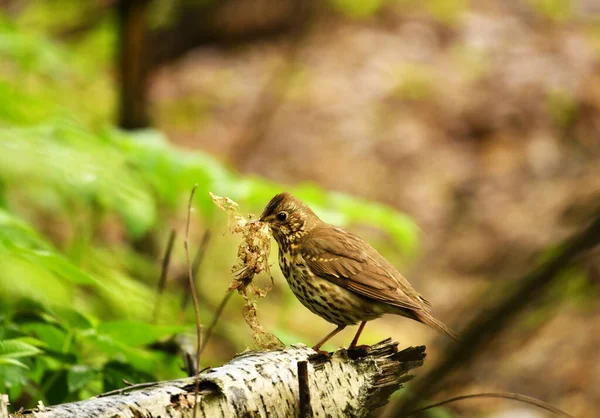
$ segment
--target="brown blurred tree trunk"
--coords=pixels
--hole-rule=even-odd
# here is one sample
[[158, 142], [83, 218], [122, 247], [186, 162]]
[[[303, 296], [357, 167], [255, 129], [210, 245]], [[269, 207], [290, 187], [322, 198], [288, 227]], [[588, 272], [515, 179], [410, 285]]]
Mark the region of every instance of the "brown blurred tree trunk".
[[[315, 0], [223, 0], [208, 2], [178, 4], [174, 21], [164, 27], [152, 30], [147, 28], [147, 13], [151, 0], [116, 0], [115, 6], [118, 15], [119, 33], [118, 69], [120, 82], [119, 95], [119, 126], [125, 129], [138, 129], [148, 127], [151, 122], [149, 111], [148, 95], [149, 75], [152, 69], [175, 60], [194, 48], [204, 45], [224, 45], [231, 46], [276, 38], [294, 33], [295, 28], [302, 32], [306, 24], [305, 11], [310, 9]], [[113, 5], [112, 0], [104, 0]]]
[[125, 129], [138, 129], [148, 127], [150, 123], [147, 94], [149, 69], [148, 65], [146, 35], [147, 30], [146, 23], [146, 14], [150, 0], [120, 0], [116, 7], [118, 15], [119, 35], [119, 42], [118, 63], [120, 80], [119, 99], [119, 126]]

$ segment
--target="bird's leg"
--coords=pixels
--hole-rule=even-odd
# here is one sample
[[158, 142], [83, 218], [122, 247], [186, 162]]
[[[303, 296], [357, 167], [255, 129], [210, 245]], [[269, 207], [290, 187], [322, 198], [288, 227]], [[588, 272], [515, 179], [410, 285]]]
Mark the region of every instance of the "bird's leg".
[[337, 326], [338, 327], [327, 335], [313, 347], [311, 348], [315, 351], [321, 353], [319, 349], [322, 345], [346, 327], [346, 325], [342, 324]]
[[362, 321], [358, 329], [356, 334], [347, 350], [348, 355], [350, 359], [355, 359], [367, 356], [370, 348], [370, 346], [366, 345], [357, 345], [360, 336], [365, 326], [367, 321]]
[[362, 321], [348, 349], [350, 350], [355, 348], [356, 347], [360, 336], [367, 322], [368, 321]]

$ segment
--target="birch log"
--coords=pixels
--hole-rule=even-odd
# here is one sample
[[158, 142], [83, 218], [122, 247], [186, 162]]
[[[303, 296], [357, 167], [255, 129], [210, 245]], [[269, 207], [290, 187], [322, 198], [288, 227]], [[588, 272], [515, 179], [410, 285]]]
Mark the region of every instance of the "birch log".
[[0, 418], [7, 418], [9, 417], [8, 412], [8, 406], [9, 404], [8, 399], [8, 395], [7, 395], [0, 393]]
[[[365, 350], [362, 357], [341, 348], [330, 357], [316, 354], [313, 350], [303, 345], [294, 345], [283, 350], [273, 351], [249, 352], [237, 356], [230, 362], [220, 367], [211, 369], [200, 375], [197, 417], [261, 417], [274, 416], [283, 417], [300, 416], [297, 362], [306, 360], [310, 395], [310, 409], [314, 417], [364, 417], [386, 403], [390, 395], [414, 377], [407, 372], [422, 365], [425, 357], [425, 347], [410, 347], [397, 353], [397, 344], [388, 339]], [[24, 411], [16, 416], [42, 418], [75, 417], [123, 418], [128, 417], [193, 417], [194, 401], [194, 377], [170, 381], [153, 383], [146, 387], [108, 396], [101, 395], [88, 400]]]

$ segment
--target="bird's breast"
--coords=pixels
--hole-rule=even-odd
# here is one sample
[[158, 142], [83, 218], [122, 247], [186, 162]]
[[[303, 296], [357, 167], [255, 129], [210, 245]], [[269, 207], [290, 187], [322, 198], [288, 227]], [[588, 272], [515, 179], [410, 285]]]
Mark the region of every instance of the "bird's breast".
[[373, 319], [383, 314], [373, 304], [345, 289], [315, 274], [310, 270], [302, 256], [299, 252], [289, 251], [284, 252], [280, 250], [279, 255], [279, 264], [282, 272], [292, 291], [301, 303], [314, 313], [320, 316], [331, 323], [349, 325], [355, 324], [360, 321]]

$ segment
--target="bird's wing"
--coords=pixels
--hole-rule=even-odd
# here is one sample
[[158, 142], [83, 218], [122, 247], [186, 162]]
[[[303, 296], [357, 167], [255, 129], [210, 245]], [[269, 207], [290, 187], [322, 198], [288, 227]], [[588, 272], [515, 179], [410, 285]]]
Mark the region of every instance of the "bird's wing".
[[423, 303], [427, 303], [411, 286], [406, 279], [371, 246], [358, 237], [338, 228], [328, 226], [321, 228], [316, 228], [302, 241], [302, 255], [307, 266], [312, 272], [362, 296], [403, 308], [414, 310], [423, 310]]

